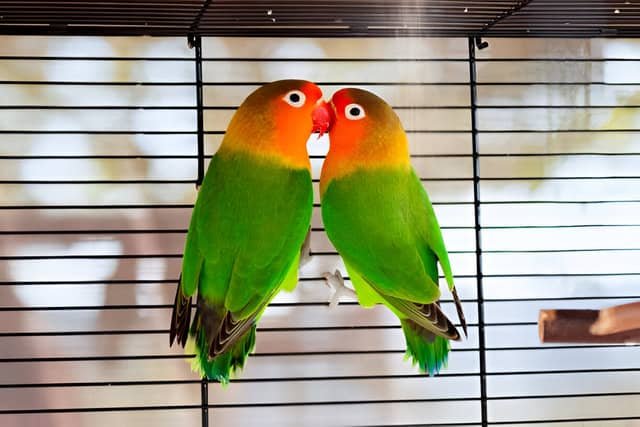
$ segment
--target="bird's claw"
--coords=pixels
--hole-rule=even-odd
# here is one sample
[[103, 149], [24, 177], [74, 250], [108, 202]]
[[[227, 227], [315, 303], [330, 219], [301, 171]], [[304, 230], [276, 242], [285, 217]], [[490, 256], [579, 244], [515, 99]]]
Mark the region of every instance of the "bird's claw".
[[305, 267], [304, 266], [309, 263], [312, 257], [311, 252], [311, 245], [310, 247], [311, 239], [311, 229], [309, 229], [304, 242], [301, 248], [300, 255], [299, 268]]
[[355, 298], [356, 296], [355, 292], [351, 289], [345, 286], [343, 278], [339, 270], [336, 269], [334, 273], [326, 272], [322, 275], [324, 276], [326, 286], [335, 290], [334, 291], [329, 300], [329, 304], [330, 308], [335, 308], [339, 303], [340, 298], [343, 296], [347, 296]]

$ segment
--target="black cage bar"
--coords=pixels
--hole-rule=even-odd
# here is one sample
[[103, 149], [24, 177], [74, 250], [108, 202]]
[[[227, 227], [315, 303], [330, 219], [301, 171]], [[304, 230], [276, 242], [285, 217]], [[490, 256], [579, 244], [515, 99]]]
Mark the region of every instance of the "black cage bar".
[[190, 34], [209, 36], [364, 37], [428, 36], [445, 37], [466, 37], [488, 34], [494, 37], [637, 37], [640, 33], [640, 7], [634, 1], [604, 0], [575, 1], [571, 0], [475, 0], [471, 1], [455, 0], [365, 0], [344, 2], [336, 0], [301, 2], [294, 0], [272, 2], [261, 0], [175, 0], [164, 2], [148, 0], [90, 2], [80, 1], [4, 1], [0, 2], [0, 34], [121, 35], [184, 36]]

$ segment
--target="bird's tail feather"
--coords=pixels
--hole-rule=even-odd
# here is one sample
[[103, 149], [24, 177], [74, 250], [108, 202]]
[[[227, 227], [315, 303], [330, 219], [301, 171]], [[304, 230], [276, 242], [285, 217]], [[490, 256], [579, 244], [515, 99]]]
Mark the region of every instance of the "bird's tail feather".
[[192, 370], [211, 380], [216, 380], [224, 385], [228, 383], [232, 374], [242, 369], [249, 355], [255, 347], [256, 319], [255, 315], [240, 321], [234, 321], [232, 315], [227, 310], [208, 303], [199, 295], [197, 309], [190, 330], [185, 350], [186, 354], [196, 354], [191, 363]]
[[192, 370], [201, 376], [213, 380], [217, 380], [223, 385], [227, 385], [233, 373], [242, 369], [249, 355], [253, 350], [255, 346], [256, 327], [254, 323], [242, 337], [241, 337], [224, 352], [210, 359], [207, 349], [208, 347], [204, 328], [190, 335], [185, 352], [196, 355], [191, 363]]
[[406, 358], [411, 358], [414, 365], [418, 365], [421, 372], [426, 373], [432, 376], [438, 373], [440, 369], [447, 366], [448, 356], [450, 348], [450, 343], [448, 339], [438, 336], [409, 319], [402, 319], [401, 322], [407, 345]]

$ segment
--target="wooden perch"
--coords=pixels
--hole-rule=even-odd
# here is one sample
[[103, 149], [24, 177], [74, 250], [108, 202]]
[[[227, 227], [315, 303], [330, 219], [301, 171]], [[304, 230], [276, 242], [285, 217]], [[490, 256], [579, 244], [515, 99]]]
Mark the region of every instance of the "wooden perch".
[[606, 344], [623, 343], [640, 343], [640, 302], [606, 308], [601, 310], [541, 310], [539, 317], [539, 333], [542, 343], [602, 343]]

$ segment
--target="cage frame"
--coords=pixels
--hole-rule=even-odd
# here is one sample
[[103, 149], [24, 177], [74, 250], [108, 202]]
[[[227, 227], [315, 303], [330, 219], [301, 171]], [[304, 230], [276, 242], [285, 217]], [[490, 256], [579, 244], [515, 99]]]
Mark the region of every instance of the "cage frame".
[[[421, 0], [417, 2], [388, 2], [384, 0], [349, 1], [338, 13], [330, 14], [327, 9], [338, 6], [339, 0], [306, 3], [293, 0], [284, 3], [282, 8], [269, 9], [269, 2], [262, 0], [219, 1], [205, 0], [176, 0], [164, 6], [155, 3], [158, 16], [153, 18], [151, 26], [144, 20], [146, 4], [153, 0], [131, 0], [127, 3], [103, 2], [107, 6], [95, 8], [89, 7], [92, 2], [20, 1], [0, 0], [0, 35], [33, 36], [125, 36], [184, 37], [194, 53], [193, 57], [196, 95], [197, 177], [193, 182], [197, 188], [203, 181], [205, 170], [205, 139], [204, 114], [202, 37], [451, 37], [467, 39], [468, 79], [472, 168], [476, 280], [479, 342], [478, 346], [480, 391], [481, 426], [501, 424], [489, 421], [487, 383], [485, 323], [482, 259], [483, 255], [480, 186], [481, 181], [478, 116], [478, 89], [476, 52], [490, 46], [483, 38], [640, 38], [640, 6], [624, 4], [610, 0], [589, 0], [586, 5], [576, 0], [485, 0], [464, 2], [455, 0]], [[382, 26], [375, 10], [414, 16], [417, 24], [411, 27], [400, 25]], [[200, 381], [201, 405], [182, 405], [187, 409], [200, 408], [202, 427], [209, 427], [208, 379]], [[234, 19], [240, 11], [246, 14], [247, 24], [238, 24]], [[189, 10], [173, 19], [169, 16], [182, 6]], [[1, 414], [34, 413], [34, 411], [0, 411]], [[277, 26], [271, 12], [287, 23]], [[591, 421], [583, 418], [560, 420], [564, 422]], [[105, 14], [104, 20], [94, 19], [96, 12]], [[57, 410], [41, 409], [37, 413], [51, 413]], [[319, 20], [322, 24], [314, 25], [312, 20]], [[244, 58], [248, 61], [265, 58]], [[141, 406], [140, 410], [156, 408]], [[124, 17], [130, 11], [134, 16]], [[582, 12], [576, 16], [577, 8]]]

